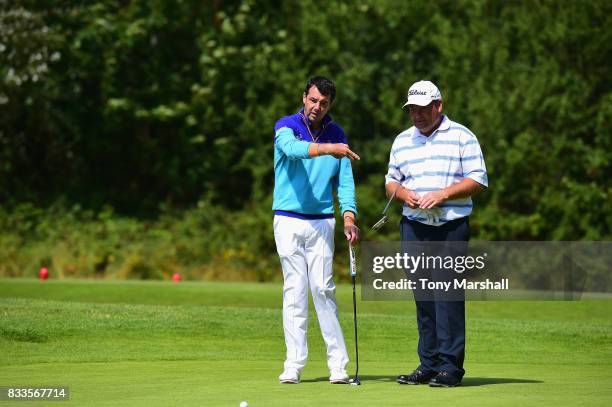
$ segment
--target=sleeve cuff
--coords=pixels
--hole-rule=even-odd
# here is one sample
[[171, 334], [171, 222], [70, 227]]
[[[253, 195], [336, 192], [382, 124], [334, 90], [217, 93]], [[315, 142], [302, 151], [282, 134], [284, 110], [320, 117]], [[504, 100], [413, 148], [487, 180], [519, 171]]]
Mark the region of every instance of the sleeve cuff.
[[349, 207], [342, 207], [341, 209], [341, 213], [343, 217], [346, 212], [351, 212], [357, 217], [358, 212], [356, 208], [351, 206]]
[[387, 185], [391, 183], [401, 184], [401, 181], [398, 180], [394, 178], [389, 177], [385, 177], [385, 185]]
[[476, 182], [487, 188], [488, 188], [488, 178], [486, 174], [483, 175], [479, 174], [470, 174], [466, 177]]

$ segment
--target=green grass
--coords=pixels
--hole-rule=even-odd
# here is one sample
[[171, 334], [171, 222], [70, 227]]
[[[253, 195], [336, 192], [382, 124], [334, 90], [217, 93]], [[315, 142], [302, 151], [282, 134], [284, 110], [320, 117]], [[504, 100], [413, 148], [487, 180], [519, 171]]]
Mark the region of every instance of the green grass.
[[[284, 355], [281, 319], [281, 285], [271, 284], [62, 281], [0, 280], [0, 385], [70, 385], [71, 405], [190, 406], [237, 406], [241, 400], [247, 400], [250, 406], [396, 406], [414, 404], [483, 406], [496, 405], [610, 405], [612, 401], [612, 301], [557, 302], [470, 302], [467, 306], [468, 336], [464, 386], [452, 389], [435, 389], [424, 386], [400, 386], [394, 382], [396, 374], [410, 372], [417, 364], [414, 304], [407, 302], [359, 302], [361, 387], [328, 385], [323, 342], [312, 310], [309, 334], [310, 356], [301, 385], [278, 385]], [[343, 284], [338, 290], [341, 320], [352, 357], [353, 346], [351, 287]], [[19, 402], [18, 406], [46, 404]]]

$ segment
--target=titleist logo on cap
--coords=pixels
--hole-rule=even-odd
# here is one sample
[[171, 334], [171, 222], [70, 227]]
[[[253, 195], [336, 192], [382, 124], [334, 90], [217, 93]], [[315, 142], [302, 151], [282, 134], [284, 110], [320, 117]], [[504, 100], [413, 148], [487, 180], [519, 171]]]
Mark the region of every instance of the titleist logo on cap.
[[408, 96], [416, 95], [427, 95], [427, 92], [425, 91], [413, 89], [414, 90], [409, 90]]

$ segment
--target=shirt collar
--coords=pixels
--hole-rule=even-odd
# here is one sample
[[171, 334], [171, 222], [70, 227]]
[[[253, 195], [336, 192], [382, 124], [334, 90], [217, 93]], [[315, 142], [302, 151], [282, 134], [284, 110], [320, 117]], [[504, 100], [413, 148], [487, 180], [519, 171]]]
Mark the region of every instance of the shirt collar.
[[[298, 113], [300, 116], [302, 120], [308, 127], [308, 128], [312, 130], [311, 126], [311, 122], [308, 118], [304, 113], [304, 109], [302, 108]], [[320, 131], [321, 130], [323, 130], [327, 125], [333, 121], [331, 115], [327, 114], [326, 114], [322, 120], [321, 127]]]
[[448, 130], [450, 127], [450, 120], [446, 115], [442, 115], [442, 119], [438, 127], [434, 130], [430, 136], [426, 136], [421, 133], [418, 128], [414, 127], [413, 137], [417, 139], [422, 139], [424, 142], [424, 140], [429, 138], [430, 139], [434, 136], [435, 136], [438, 131]]

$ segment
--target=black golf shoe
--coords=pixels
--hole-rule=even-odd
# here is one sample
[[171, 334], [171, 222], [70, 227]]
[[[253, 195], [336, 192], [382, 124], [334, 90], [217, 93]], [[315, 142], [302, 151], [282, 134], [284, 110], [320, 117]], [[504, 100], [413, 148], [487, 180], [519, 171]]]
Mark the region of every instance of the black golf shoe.
[[458, 378], [445, 371], [442, 371], [430, 380], [429, 383], [430, 387], [455, 387], [461, 384], [461, 379]]
[[438, 374], [435, 372], [425, 373], [417, 369], [408, 375], [401, 375], [397, 377], [397, 382], [400, 384], [408, 384], [412, 385], [425, 384], [429, 383], [431, 379], [435, 377]]

